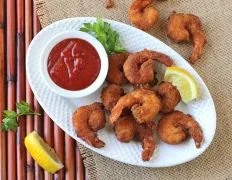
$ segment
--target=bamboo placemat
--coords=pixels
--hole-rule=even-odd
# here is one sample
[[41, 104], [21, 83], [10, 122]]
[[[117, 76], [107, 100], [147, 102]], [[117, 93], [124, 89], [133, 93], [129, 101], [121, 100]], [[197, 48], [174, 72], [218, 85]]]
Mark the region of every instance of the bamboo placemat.
[[[21, 118], [16, 133], [10, 130], [8, 133], [0, 132], [0, 180], [13, 180], [17, 179], [21, 180], [46, 179], [46, 180], [55, 179], [81, 180], [85, 179], [85, 174], [79, 150], [75, 141], [67, 135], [57, 126], [53, 122], [42, 110], [38, 102], [34, 96], [26, 79], [25, 68], [25, 59], [26, 51], [32, 39], [41, 29], [34, 4], [32, 0], [0, 0], [0, 115], [4, 109], [15, 110], [15, 103], [25, 99], [35, 111], [40, 112], [43, 116], [28, 116], [25, 118]], [[24, 137], [33, 130], [37, 131], [55, 150], [63, 162], [66, 167], [54, 175], [52, 175], [42, 170], [26, 151], [24, 144]]]
[[[88, 170], [90, 179], [118, 179], [122, 180], [135, 179], [163, 179], [167, 180], [180, 179], [221, 179], [232, 179], [232, 124], [230, 118], [232, 111], [232, 102], [231, 98], [232, 90], [231, 75], [232, 63], [231, 59], [232, 45], [231, 35], [232, 29], [232, 4], [231, 0], [174, 0], [169, 0], [165, 1], [158, 1], [155, 3], [160, 11], [160, 19], [157, 25], [151, 33], [175, 49], [187, 59], [192, 49], [191, 44], [176, 44], [169, 41], [165, 35], [165, 28], [168, 15], [174, 10], [178, 12], [188, 12], [193, 13], [199, 16], [203, 23], [208, 41], [203, 57], [194, 67], [201, 76], [208, 86], [214, 99], [217, 111], [217, 130], [215, 138], [212, 144], [206, 152], [195, 160], [185, 164], [170, 168], [150, 169], [152, 168], [141, 168], [120, 163], [109, 159], [92, 152], [82, 146], [81, 150], [83, 155], [85, 155], [85, 165]], [[127, 12], [129, 5], [132, 0], [115, 0], [116, 7], [108, 10], [104, 8], [104, 1], [102, 0], [45, 0], [35, 0], [42, 25], [44, 27], [51, 23], [64, 18], [80, 16], [87, 16], [104, 17], [128, 23]]]

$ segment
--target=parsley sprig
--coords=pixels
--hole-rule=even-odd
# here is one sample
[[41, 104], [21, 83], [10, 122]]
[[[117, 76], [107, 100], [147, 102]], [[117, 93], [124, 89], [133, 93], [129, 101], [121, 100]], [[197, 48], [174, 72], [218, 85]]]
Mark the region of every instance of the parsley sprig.
[[109, 23], [105, 22], [100, 18], [97, 18], [97, 19], [96, 23], [90, 24], [92, 23], [84, 23], [84, 26], [80, 28], [81, 31], [89, 33], [93, 35], [101, 42], [105, 49], [108, 55], [113, 55], [111, 54], [118, 53], [126, 51], [125, 50], [124, 46], [123, 48], [120, 42], [119, 35], [117, 32], [112, 29]]
[[3, 113], [3, 118], [2, 125], [1, 129], [4, 131], [12, 130], [15, 131], [17, 130], [18, 122], [19, 117], [29, 115], [40, 115], [39, 113], [35, 112], [30, 108], [29, 104], [24, 101], [19, 102], [21, 103], [16, 103], [16, 106], [19, 111], [19, 113], [17, 113], [14, 111], [8, 110], [4, 110]]

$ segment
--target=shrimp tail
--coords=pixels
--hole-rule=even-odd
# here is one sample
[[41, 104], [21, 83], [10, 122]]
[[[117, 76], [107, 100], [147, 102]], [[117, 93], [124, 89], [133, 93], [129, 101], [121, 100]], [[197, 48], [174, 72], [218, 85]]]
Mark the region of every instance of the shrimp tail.
[[91, 133], [91, 134], [88, 135], [83, 137], [83, 140], [87, 142], [86, 143], [94, 147], [99, 148], [106, 146], [105, 145], [105, 143], [101, 140], [98, 138], [96, 134]]
[[153, 137], [154, 136], [148, 136], [150, 137], [145, 137], [142, 142], [143, 151], [142, 154], [142, 159], [145, 161], [149, 161], [153, 154], [155, 149], [156, 149], [157, 146]]
[[191, 120], [190, 121], [192, 122], [193, 125], [189, 128], [189, 133], [192, 137], [195, 143], [195, 146], [198, 148], [200, 148], [201, 144], [203, 140], [203, 133], [197, 121], [194, 120], [194, 121], [191, 121], [192, 120], [193, 120], [194, 119], [190, 116], [192, 115], [188, 115], [188, 116]]

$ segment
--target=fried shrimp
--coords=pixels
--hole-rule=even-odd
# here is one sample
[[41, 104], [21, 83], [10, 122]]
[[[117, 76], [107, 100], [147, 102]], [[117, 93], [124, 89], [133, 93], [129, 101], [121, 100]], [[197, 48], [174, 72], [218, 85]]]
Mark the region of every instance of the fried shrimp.
[[103, 147], [106, 144], [98, 138], [96, 132], [101, 129], [104, 128], [106, 121], [104, 112], [103, 107], [101, 103], [93, 103], [93, 104], [81, 107], [76, 110], [73, 116], [73, 124], [75, 129], [78, 136], [88, 143], [88, 144], [97, 148]]
[[157, 146], [153, 135], [154, 127], [155, 124], [154, 121], [151, 121], [147, 123], [140, 124], [132, 117], [134, 116], [125, 116], [118, 119], [115, 124], [114, 129], [117, 139], [122, 142], [128, 142], [131, 140], [137, 135], [142, 144], [143, 150], [141, 155], [143, 160], [146, 161], [150, 160], [150, 159], [152, 156], [156, 147]]
[[165, 142], [169, 144], [178, 144], [187, 139], [188, 136], [191, 135], [195, 142], [196, 147], [199, 148], [203, 139], [203, 133], [198, 123], [189, 115], [187, 115], [179, 111], [174, 111], [174, 112], [166, 114], [162, 117], [158, 124], [157, 130], [158, 132], [159, 137]]
[[119, 86], [114, 84], [110, 84], [109, 86], [103, 88], [102, 92], [101, 93], [101, 99], [105, 108], [106, 109], [111, 111], [111, 110], [115, 105], [120, 97], [124, 95], [124, 90]]
[[111, 56], [109, 56], [109, 70], [107, 76], [107, 81], [110, 83], [120, 85], [126, 84], [128, 81], [125, 76], [123, 70], [123, 66], [126, 60], [129, 55], [129, 53], [118, 53]]
[[178, 13], [173, 12], [173, 14], [168, 18], [167, 31], [167, 35], [173, 40], [177, 42], [187, 41], [191, 41], [189, 40], [192, 39], [194, 48], [192, 54], [189, 58], [190, 62], [193, 64], [199, 59], [202, 53], [202, 49], [203, 49], [206, 42], [206, 38], [205, 37], [200, 19], [196, 16], [192, 14], [188, 14]]
[[160, 100], [154, 92], [149, 90], [142, 89], [138, 89], [138, 90], [133, 91], [123, 96], [119, 99], [117, 103], [114, 107], [111, 112], [110, 119], [110, 123], [113, 124], [118, 120], [124, 109], [131, 109], [132, 114], [136, 120], [137, 122], [142, 123], [154, 120], [154, 119], [160, 110], [161, 106], [161, 104]]
[[154, 60], [156, 60], [168, 66], [171, 66], [173, 63], [173, 61], [166, 55], [158, 52], [145, 49], [145, 50], [129, 55], [129, 56], [123, 66], [123, 68], [126, 78], [133, 84], [144, 84], [154, 80], [154, 69], [153, 65]]
[[132, 117], [134, 116], [126, 116], [119, 118], [116, 122], [114, 128], [115, 134], [118, 140], [122, 142], [128, 142], [134, 138], [136, 131], [136, 122], [134, 118]]
[[149, 161], [153, 154], [157, 146], [154, 138], [153, 133], [154, 122], [153, 120], [153, 124], [151, 127], [151, 123], [149, 124], [138, 124], [137, 122], [137, 133], [139, 138], [142, 143], [143, 150], [142, 155], [142, 159], [145, 161]]
[[134, 0], [129, 9], [128, 15], [131, 22], [133, 24], [138, 28], [143, 30], [145, 31], [149, 31], [155, 25], [158, 20], [159, 15], [158, 11], [155, 7], [151, 7], [153, 0]]
[[157, 92], [158, 96], [159, 95], [161, 99], [162, 108], [161, 106], [161, 112], [166, 113], [174, 111], [175, 108], [178, 103], [180, 102], [181, 98], [180, 94], [176, 87], [171, 84], [172, 83], [166, 82], [161, 82], [158, 87]]

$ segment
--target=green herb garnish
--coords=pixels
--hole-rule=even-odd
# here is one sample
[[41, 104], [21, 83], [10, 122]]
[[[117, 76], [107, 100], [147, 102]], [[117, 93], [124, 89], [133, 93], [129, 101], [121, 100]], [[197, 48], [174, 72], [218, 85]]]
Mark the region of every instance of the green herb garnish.
[[15, 131], [17, 130], [18, 123], [18, 119], [20, 116], [33, 115], [40, 115], [40, 114], [33, 111], [31, 109], [29, 105], [29, 104], [24, 101], [19, 102], [21, 103], [16, 103], [16, 106], [19, 111], [19, 113], [14, 112], [16, 111], [4, 110], [3, 113], [3, 118], [2, 125], [1, 129], [4, 131], [12, 130]]
[[126, 51], [125, 50], [124, 46], [123, 48], [120, 42], [119, 35], [117, 32], [112, 29], [109, 23], [105, 22], [100, 18], [97, 18], [97, 22], [92, 24], [90, 23], [84, 23], [84, 26], [80, 28], [81, 31], [89, 33], [93, 35], [101, 42], [105, 49], [108, 55], [113, 55], [111, 54], [118, 53]]

